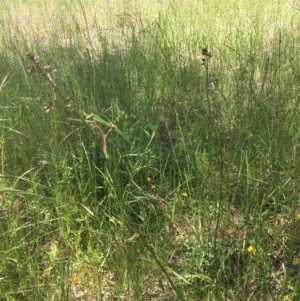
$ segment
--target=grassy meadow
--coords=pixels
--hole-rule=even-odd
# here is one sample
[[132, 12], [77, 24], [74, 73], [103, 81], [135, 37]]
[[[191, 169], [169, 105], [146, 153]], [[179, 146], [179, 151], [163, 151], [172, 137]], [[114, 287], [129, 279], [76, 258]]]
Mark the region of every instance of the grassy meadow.
[[0, 116], [1, 123], [0, 206], [0, 300], [7, 301], [59, 301], [133, 300], [282, 301], [299, 300], [300, 280], [300, 157], [300, 21], [300, 13], [283, 0], [220, 1], [190, 0], [119, 1], [73, 0], [33, 1], [3, 0], [0, 15]]

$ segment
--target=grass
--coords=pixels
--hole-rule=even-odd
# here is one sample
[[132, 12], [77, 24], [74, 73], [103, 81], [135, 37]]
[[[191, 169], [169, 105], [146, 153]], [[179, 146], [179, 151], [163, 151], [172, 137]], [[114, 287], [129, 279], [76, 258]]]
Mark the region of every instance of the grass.
[[208, 1], [129, 1], [111, 1], [100, 4], [96, 1], [54, 1], [47, 3], [37, 0], [29, 2], [3, 1], [0, 22], [1, 189], [0, 200], [0, 300], [174, 300], [298, 300], [300, 251], [299, 225], [300, 221], [299, 184], [300, 162], [298, 158], [299, 140], [299, 13], [283, 1]]

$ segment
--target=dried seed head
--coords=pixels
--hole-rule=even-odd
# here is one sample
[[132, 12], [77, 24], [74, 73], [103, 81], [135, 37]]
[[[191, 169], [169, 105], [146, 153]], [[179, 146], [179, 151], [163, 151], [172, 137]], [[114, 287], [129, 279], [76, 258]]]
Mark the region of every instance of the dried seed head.
[[29, 51], [28, 52], [27, 51], [25, 55], [26, 57], [27, 58], [32, 61], [34, 61], [34, 57], [35, 57], [33, 53]]
[[93, 116], [94, 116], [92, 112], [91, 114], [86, 116], [86, 120], [93, 120]]
[[57, 71], [55, 68], [53, 71], [52, 69], [52, 75], [54, 79], [55, 75], [56, 77]]
[[82, 164], [81, 159], [75, 156], [74, 155], [75, 167], [76, 168], [81, 168], [82, 166]]
[[41, 63], [40, 62], [40, 57], [38, 56], [34, 56], [34, 62], [37, 64]]
[[82, 168], [82, 162], [81, 158], [74, 156], [75, 166], [75, 168]]
[[208, 49], [206, 48], [202, 48], [202, 55], [207, 55], [208, 51]]
[[116, 126], [113, 124], [111, 123], [108, 125], [109, 129], [114, 130], [112, 129], [116, 129]]
[[49, 100], [47, 99], [44, 104], [44, 108], [46, 112], [47, 113], [48, 113], [54, 109], [54, 107], [53, 103]]
[[36, 71], [36, 69], [34, 65], [33, 65], [29, 67], [28, 72], [28, 73], [32, 73]]
[[49, 65], [45, 66], [44, 65], [44, 70], [49, 73], [51, 72], [51, 66]]
[[70, 97], [69, 96], [65, 98], [65, 108], [70, 109], [72, 108], [71, 101], [70, 102]]

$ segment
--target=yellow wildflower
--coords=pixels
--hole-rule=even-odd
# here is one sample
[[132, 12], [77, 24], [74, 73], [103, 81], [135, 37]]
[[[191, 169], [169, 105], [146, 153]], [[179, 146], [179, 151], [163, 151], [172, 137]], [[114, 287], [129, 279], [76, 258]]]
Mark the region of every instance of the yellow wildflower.
[[296, 216], [297, 219], [300, 219], [300, 214], [299, 212]]
[[116, 223], [116, 219], [114, 217], [110, 217], [109, 219], [109, 223], [110, 222], [114, 224]]
[[183, 192], [181, 195], [183, 196], [181, 197], [187, 197], [188, 196], [187, 192]]
[[255, 251], [254, 247], [251, 245], [247, 248], [247, 251], [250, 253], [254, 253]]
[[293, 265], [300, 265], [300, 257], [295, 257], [293, 260]]
[[151, 185], [151, 189], [155, 189], [156, 187], [156, 186], [153, 182]]
[[149, 175], [147, 178], [148, 183], [149, 182], [153, 181], [152, 180], [152, 179]]
[[81, 283], [81, 278], [79, 276], [75, 276], [73, 280], [73, 284], [76, 285], [80, 285]]

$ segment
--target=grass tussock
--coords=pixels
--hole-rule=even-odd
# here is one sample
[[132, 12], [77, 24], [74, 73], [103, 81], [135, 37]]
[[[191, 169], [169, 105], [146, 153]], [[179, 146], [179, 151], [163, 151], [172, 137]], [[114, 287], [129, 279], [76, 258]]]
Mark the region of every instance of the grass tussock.
[[3, 300], [230, 300], [297, 300], [299, 287], [300, 241], [299, 231], [300, 211], [298, 179], [300, 171], [299, 148], [299, 37], [298, 33], [299, 13], [286, 3], [277, 1], [235, 2], [200, 1], [128, 2], [111, 1], [102, 5], [95, 1], [54, 1], [46, 3], [37, 0], [30, 3], [19, 1], [4, 1], [0, 24], [1, 187], [0, 192], [0, 295]]

